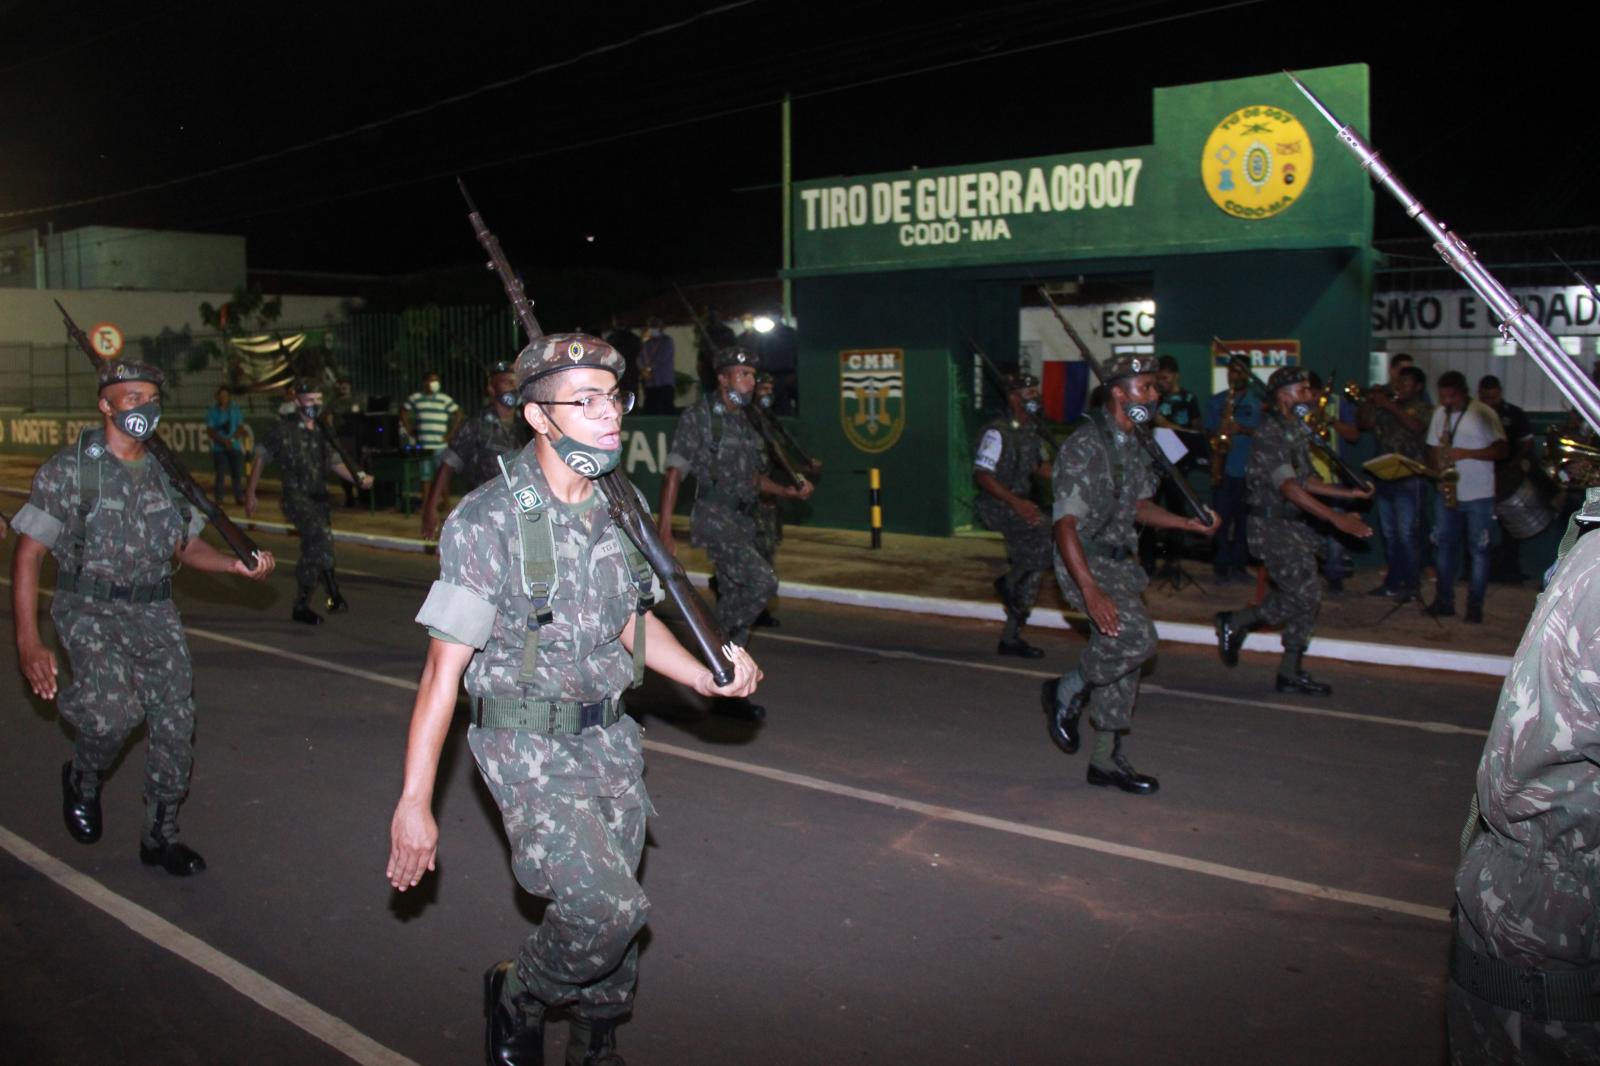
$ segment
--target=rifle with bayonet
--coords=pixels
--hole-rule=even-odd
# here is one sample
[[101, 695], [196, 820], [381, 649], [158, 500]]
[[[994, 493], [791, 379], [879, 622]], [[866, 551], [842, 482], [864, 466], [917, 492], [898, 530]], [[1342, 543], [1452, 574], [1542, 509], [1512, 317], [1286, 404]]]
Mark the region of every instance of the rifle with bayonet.
[[1566, 398], [1591, 426], [1600, 432], [1600, 386], [1596, 385], [1544, 327], [1527, 310], [1479, 261], [1470, 246], [1431, 214], [1351, 125], [1342, 123], [1293, 73], [1284, 73], [1337, 132], [1338, 139], [1356, 156], [1363, 169], [1392, 195], [1432, 239], [1435, 251], [1489, 307], [1499, 322], [1499, 332], [1508, 341], [1515, 341], [1536, 361]]
[[[1363, 490], [1370, 488], [1370, 483], [1338, 456], [1335, 448], [1322, 441], [1309, 424], [1304, 419], [1296, 419], [1304, 432], [1309, 447], [1320, 455], [1333, 471], [1351, 487]], [[1259, 391], [1263, 402], [1270, 408], [1274, 398], [1268, 393], [1264, 385], [1252, 370], [1248, 375], [1249, 387], [1253, 387]], [[1245, 354], [1230, 349], [1213, 334], [1213, 342], [1217, 349], [1233, 356]], [[1328, 390], [1333, 392], [1331, 381]]]
[[[1167, 456], [1146, 425], [1135, 422], [1134, 435], [1161, 473], [1170, 479], [1198, 519], [1209, 525], [1216, 520], [1216, 516], [1198, 500], [1186, 479]], [[1101, 384], [1107, 384], [1104, 370], [1081, 336], [1060, 309], [1043, 285], [1037, 285], [1037, 290], [1077, 349], [1081, 358]]]
[[[970, 334], [964, 334], [964, 338], [973, 352], [979, 359], [994, 386], [1000, 394], [1003, 400], [1008, 403], [1009, 389], [1005, 375], [986, 352]], [[1060, 443], [1049, 426], [1039, 414], [1028, 412], [1027, 416], [1044, 440], [1048, 442], [1053, 451]]]
[[[784, 441], [792, 446], [799, 459], [799, 465], [804, 466], [814, 477], [820, 465], [805, 456], [792, 439], [764, 409], [754, 402], [743, 409], [748, 419], [767, 445], [793, 487], [800, 488], [806, 484], [806, 478], [785, 450]], [[684, 305], [696, 329], [714, 358], [722, 350], [681, 289], [676, 284], [673, 289]]]
[[[142, 444], [177, 489], [215, 528], [233, 552], [247, 568], [254, 570], [258, 564], [259, 548], [199, 486], [159, 434], [152, 434]], [[63, 318], [69, 338], [83, 351], [93, 365], [98, 367], [102, 361], [87, 336], [58, 301], [54, 301]]]
[[[719, 686], [729, 684], [734, 678], [734, 668], [723, 648], [729, 641], [690, 582], [680, 562], [662, 542], [650, 514], [641, 506], [637, 491], [618, 468], [596, 479], [614, 523], [632, 540], [656, 572], [666, 592], [684, 618], [695, 645]], [[480, 244], [489, 256], [488, 267], [498, 274], [529, 343], [544, 335], [519, 277], [513, 271], [496, 238], [488, 228], [461, 179], [457, 182], [469, 208], [469, 220]]]

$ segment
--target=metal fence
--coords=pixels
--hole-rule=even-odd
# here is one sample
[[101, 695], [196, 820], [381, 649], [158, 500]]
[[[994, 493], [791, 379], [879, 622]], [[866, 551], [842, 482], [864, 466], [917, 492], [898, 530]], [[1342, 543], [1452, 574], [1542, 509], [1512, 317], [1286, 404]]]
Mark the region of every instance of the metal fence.
[[[498, 306], [424, 307], [397, 312], [357, 313], [338, 324], [309, 327], [275, 326], [272, 332], [287, 336], [304, 333], [306, 339], [295, 355], [297, 367], [349, 379], [355, 393], [387, 400], [393, 411], [421, 386], [424, 373], [438, 372], [444, 389], [470, 413], [483, 402], [484, 370], [498, 360], [513, 360], [522, 344], [519, 328], [509, 307]], [[94, 367], [73, 344], [0, 343], [0, 407], [33, 412], [92, 410], [96, 399]], [[160, 366], [168, 374], [165, 403], [172, 409], [197, 410], [210, 405], [217, 387], [228, 382], [227, 340], [222, 335], [167, 331], [157, 336], [128, 338], [123, 355]], [[235, 398], [248, 413], [269, 413], [282, 401], [278, 393], [240, 394]]]

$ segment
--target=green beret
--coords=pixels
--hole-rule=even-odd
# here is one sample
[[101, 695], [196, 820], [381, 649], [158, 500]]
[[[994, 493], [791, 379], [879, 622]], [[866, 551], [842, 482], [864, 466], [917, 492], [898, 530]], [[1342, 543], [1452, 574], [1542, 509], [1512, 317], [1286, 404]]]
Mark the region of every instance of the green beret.
[[1269, 378], [1267, 384], [1267, 388], [1270, 393], [1274, 393], [1283, 388], [1291, 386], [1300, 382], [1309, 380], [1308, 373], [1304, 368], [1296, 366], [1284, 366], [1275, 370]]
[[719, 350], [714, 361], [714, 369], [719, 371], [733, 367], [745, 366], [755, 370], [759, 365], [759, 355], [743, 347], [735, 345]]
[[1109, 385], [1122, 379], [1156, 372], [1159, 365], [1155, 356], [1149, 355], [1128, 354], [1115, 357], [1105, 367], [1105, 383]]

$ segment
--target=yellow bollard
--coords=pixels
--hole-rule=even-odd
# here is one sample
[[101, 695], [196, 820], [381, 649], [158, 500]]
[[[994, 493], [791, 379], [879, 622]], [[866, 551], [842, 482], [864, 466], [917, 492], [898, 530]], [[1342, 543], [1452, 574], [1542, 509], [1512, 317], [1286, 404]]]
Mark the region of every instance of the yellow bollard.
[[882, 512], [880, 491], [881, 487], [881, 476], [879, 468], [869, 468], [869, 490], [871, 545], [872, 549], [880, 549], [882, 542]]

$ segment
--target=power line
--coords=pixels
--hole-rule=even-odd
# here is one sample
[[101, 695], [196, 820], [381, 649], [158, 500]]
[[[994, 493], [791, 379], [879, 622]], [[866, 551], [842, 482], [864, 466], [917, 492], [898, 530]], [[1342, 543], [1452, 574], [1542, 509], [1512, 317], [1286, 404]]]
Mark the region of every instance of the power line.
[[159, 181], [116, 192], [24, 209], [0, 212], [0, 219], [14, 218], [91, 205], [168, 188], [243, 169], [286, 156], [303, 152], [455, 105], [478, 96], [503, 89], [540, 75], [571, 66], [632, 45], [753, 4], [758, 0], [732, 0], [724, 4], [698, 12], [683, 19], [642, 31], [622, 40], [612, 42], [449, 96], [338, 132], [184, 176]]

